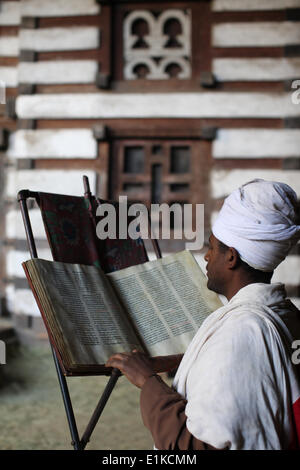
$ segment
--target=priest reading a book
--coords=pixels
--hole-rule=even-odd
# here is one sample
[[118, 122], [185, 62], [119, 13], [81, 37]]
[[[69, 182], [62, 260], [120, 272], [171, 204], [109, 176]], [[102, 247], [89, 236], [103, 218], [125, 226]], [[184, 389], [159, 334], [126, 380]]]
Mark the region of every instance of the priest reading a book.
[[[228, 299], [228, 303], [218, 308], [207, 316], [194, 336], [184, 354], [160, 355], [150, 357], [138, 348], [133, 348], [130, 353], [123, 352], [113, 354], [106, 362], [107, 367], [117, 368], [135, 385], [141, 389], [140, 404], [143, 421], [152, 434], [156, 448], [163, 450], [247, 449], [252, 450], [275, 449], [300, 449], [300, 381], [299, 366], [300, 326], [300, 312], [287, 297], [283, 283], [270, 283], [274, 269], [285, 259], [290, 250], [300, 238], [299, 211], [296, 193], [286, 184], [256, 179], [242, 186], [227, 197], [213, 226], [205, 259], [207, 263], [207, 288], [215, 293], [223, 295]], [[158, 374], [178, 367], [173, 386], [169, 387]]]

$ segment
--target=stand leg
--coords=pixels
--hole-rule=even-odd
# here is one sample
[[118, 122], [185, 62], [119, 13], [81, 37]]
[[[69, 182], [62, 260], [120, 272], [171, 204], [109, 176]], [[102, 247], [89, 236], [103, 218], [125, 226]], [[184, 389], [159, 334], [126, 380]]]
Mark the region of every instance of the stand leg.
[[55, 352], [52, 347], [52, 352], [59, 381], [60, 386], [64, 404], [69, 426], [72, 439], [72, 444], [75, 450], [82, 450], [76, 423], [73, 410], [71, 401], [65, 376], [63, 374]]
[[113, 369], [109, 380], [93, 414], [89, 422], [80, 442], [81, 446], [81, 449], [84, 449], [86, 445], [89, 441], [89, 439], [98, 421], [107, 402], [120, 375], [122, 375], [118, 369]]

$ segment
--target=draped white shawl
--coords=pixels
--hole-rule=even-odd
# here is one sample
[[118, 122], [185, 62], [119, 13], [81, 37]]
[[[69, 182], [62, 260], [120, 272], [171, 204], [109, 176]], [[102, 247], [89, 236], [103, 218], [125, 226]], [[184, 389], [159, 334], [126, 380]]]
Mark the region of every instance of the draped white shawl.
[[188, 430], [197, 438], [218, 448], [243, 449], [283, 449], [290, 447], [295, 431], [293, 424], [293, 405], [300, 397], [299, 377], [291, 360], [292, 351], [291, 346], [294, 339], [300, 339], [300, 312], [285, 296], [285, 290], [282, 283], [270, 284], [249, 284], [243, 288], [225, 305], [210, 315], [198, 331], [186, 352], [175, 377], [173, 385], [187, 400], [186, 412]]

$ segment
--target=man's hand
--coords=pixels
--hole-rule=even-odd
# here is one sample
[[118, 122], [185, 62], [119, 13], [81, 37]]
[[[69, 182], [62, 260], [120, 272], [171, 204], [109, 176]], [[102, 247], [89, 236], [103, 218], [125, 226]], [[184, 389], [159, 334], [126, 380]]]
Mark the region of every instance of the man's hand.
[[132, 384], [140, 388], [143, 386], [147, 378], [155, 373], [152, 367], [152, 363], [150, 358], [143, 353], [135, 349], [130, 353], [118, 353], [111, 356], [106, 363], [105, 366], [119, 369], [127, 378]]

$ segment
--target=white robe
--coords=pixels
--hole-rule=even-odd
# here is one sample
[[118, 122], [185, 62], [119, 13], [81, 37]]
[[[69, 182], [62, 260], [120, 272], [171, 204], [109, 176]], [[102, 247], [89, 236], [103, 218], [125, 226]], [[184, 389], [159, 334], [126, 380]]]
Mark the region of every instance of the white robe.
[[286, 297], [284, 285], [280, 283], [268, 284], [257, 283], [248, 285], [240, 290], [227, 304], [211, 314], [201, 326], [187, 350], [181, 362], [173, 383], [176, 390], [187, 399], [186, 413], [188, 430], [198, 439], [218, 448], [241, 449], [286, 449], [294, 446], [300, 435], [300, 392], [299, 375], [291, 360], [293, 340], [300, 339], [300, 312]]

